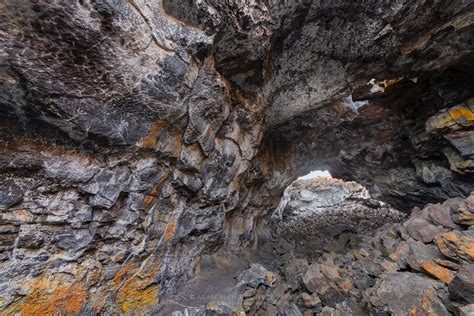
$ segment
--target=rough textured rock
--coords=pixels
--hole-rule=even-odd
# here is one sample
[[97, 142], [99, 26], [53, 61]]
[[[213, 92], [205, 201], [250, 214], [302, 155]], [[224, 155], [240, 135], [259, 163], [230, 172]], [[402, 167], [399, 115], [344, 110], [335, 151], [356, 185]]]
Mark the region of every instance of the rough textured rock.
[[460, 269], [453, 281], [448, 287], [450, 296], [453, 300], [458, 301], [462, 303], [469, 304], [474, 304], [474, 264], [468, 264]]
[[413, 239], [427, 243], [431, 242], [434, 238], [434, 237], [443, 232], [443, 229], [436, 226], [421, 218], [415, 218], [406, 222], [406, 227], [407, 231]]
[[244, 271], [239, 275], [238, 280], [244, 284], [254, 288], [256, 288], [261, 284], [269, 287], [273, 286], [273, 285], [276, 280], [274, 275], [269, 271], [265, 269], [262, 265], [258, 264], [252, 264], [251, 268]]
[[434, 239], [434, 243], [437, 245], [439, 250], [446, 256], [452, 258], [456, 260], [470, 262], [474, 262], [474, 236], [472, 236], [467, 231], [465, 234], [455, 231], [451, 232], [440, 234]]
[[[318, 233], [322, 235], [328, 234], [336, 235], [344, 231], [370, 230], [387, 222], [395, 222], [403, 218], [403, 214], [384, 203], [373, 199], [364, 187], [354, 182], [346, 182], [338, 179], [318, 177], [307, 180], [298, 180], [291, 184], [285, 191], [279, 205], [272, 215], [273, 220], [278, 221], [282, 231], [296, 231], [311, 234]], [[317, 232], [314, 231], [317, 226]]]
[[[323, 245], [331, 245], [340, 238], [328, 234], [324, 236], [318, 235], [318, 231], [309, 232], [296, 229], [292, 234], [278, 235], [278, 226], [273, 238], [259, 245], [259, 254], [254, 260], [262, 262], [276, 275], [277, 285], [272, 287], [262, 284], [256, 287], [249, 285], [242, 296], [244, 309], [251, 314], [280, 312], [284, 314], [280, 307], [294, 304], [306, 315], [386, 315], [424, 315], [428, 314], [441, 315], [463, 315], [468, 313], [472, 299], [472, 265], [459, 259], [458, 252], [444, 252], [435, 245], [437, 239], [450, 233], [467, 235], [471, 232], [458, 226], [451, 232], [440, 232], [433, 241], [425, 243], [414, 239], [407, 232], [405, 224], [416, 219], [424, 219], [433, 226], [439, 218], [429, 214], [451, 213], [456, 215], [463, 210], [463, 205], [471, 199], [462, 200], [455, 198], [438, 205], [429, 204], [422, 209], [415, 209], [405, 223], [388, 223], [378, 227], [364, 228], [351, 234], [339, 231], [339, 235], [345, 235], [345, 242], [338, 247], [315, 248], [311, 240], [316, 236]], [[328, 182], [327, 190], [337, 195], [345, 193], [344, 186], [334, 186], [335, 181], [330, 179], [318, 179], [318, 188], [322, 188], [322, 182]], [[293, 186], [289, 192], [312, 188], [314, 184], [310, 181], [304, 181]], [[325, 208], [319, 207], [319, 216], [336, 211], [340, 205], [331, 204]], [[470, 244], [468, 239], [459, 239], [455, 245], [457, 249], [464, 249]], [[285, 202], [289, 205], [296, 205], [301, 195], [293, 194], [292, 199]], [[290, 216], [294, 221], [299, 217], [305, 218], [305, 212]], [[311, 199], [305, 198], [298, 202], [305, 206]], [[383, 218], [385, 213], [382, 205], [378, 213]], [[364, 203], [364, 200], [352, 200], [353, 204]], [[279, 303], [275, 305], [275, 296], [282, 297]], [[333, 218], [333, 225], [337, 225], [339, 221]], [[324, 222], [329, 225], [329, 218]], [[255, 276], [254, 280], [263, 279]], [[304, 239], [307, 243], [300, 243]]]
[[458, 219], [461, 224], [466, 225], [474, 225], [474, 194], [471, 194], [464, 202], [459, 208], [459, 214]]
[[[157, 312], [192, 278], [203, 257], [221, 248], [236, 252], [265, 240], [271, 216], [286, 186], [311, 169], [328, 167], [334, 176], [360, 182], [376, 197], [408, 212], [413, 207], [469, 195], [473, 183], [474, 161], [472, 155], [473, 65], [472, 4], [465, 1], [363, 1], [205, 1], [136, 0], [92, 1], [86, 0], [28, 1], [4, 0], [0, 4], [0, 310], [5, 313], [40, 312], [70, 314]], [[267, 308], [281, 307], [280, 313], [298, 313], [295, 303], [275, 302]], [[470, 224], [469, 213], [458, 214], [460, 224]], [[392, 236], [383, 241], [391, 251]], [[443, 224], [452, 225], [441, 213]]]
[[428, 314], [439, 315], [447, 315], [448, 311], [443, 304], [442, 300], [437, 295], [436, 290], [440, 287], [439, 283], [425, 277], [402, 272], [385, 274], [376, 284], [369, 295], [374, 295], [368, 299], [377, 311], [384, 312], [390, 312], [390, 314], [399, 316], [411, 314], [412, 315], [424, 315]]

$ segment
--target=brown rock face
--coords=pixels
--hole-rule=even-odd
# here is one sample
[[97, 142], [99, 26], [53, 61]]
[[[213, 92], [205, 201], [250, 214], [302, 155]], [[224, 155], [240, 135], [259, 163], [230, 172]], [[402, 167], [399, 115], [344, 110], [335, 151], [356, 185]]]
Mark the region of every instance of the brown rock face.
[[[334, 176], [363, 183], [375, 197], [408, 212], [412, 207], [470, 195], [473, 181], [474, 164], [472, 138], [474, 83], [472, 5], [465, 1], [404, 3], [369, 0], [361, 4], [350, 1], [233, 1], [135, 0], [95, 1], [85, 0], [29, 1], [5, 0], [0, 3], [0, 312], [23, 313], [43, 309], [53, 314], [163, 313], [197, 271], [204, 256], [222, 249], [237, 253], [263, 239], [268, 231], [269, 213], [276, 208], [285, 187], [298, 177], [316, 168], [328, 168]], [[450, 223], [446, 213], [434, 215], [437, 222], [450, 229], [472, 223], [468, 203], [456, 223]], [[455, 252], [459, 258], [473, 260], [468, 251]], [[341, 291], [350, 286], [339, 283]]]

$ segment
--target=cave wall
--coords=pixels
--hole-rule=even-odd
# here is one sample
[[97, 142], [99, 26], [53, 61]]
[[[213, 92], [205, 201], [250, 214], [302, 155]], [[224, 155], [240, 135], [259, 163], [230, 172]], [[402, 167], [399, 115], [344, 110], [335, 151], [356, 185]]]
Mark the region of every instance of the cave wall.
[[[285, 187], [298, 176], [315, 167], [326, 165], [336, 177], [359, 180], [395, 206], [406, 206], [434, 199], [465, 195], [470, 189], [470, 155], [472, 111], [472, 8], [464, 1], [439, 2], [369, 1], [356, 5], [349, 1], [151, 1], [139, 0], [89, 1], [6, 1], [0, 3], [0, 219], [0, 310], [7, 312], [42, 311], [65, 313], [129, 312], [135, 310], [158, 310], [178, 288], [192, 276], [200, 256], [225, 245], [235, 251], [254, 242], [267, 213], [276, 206]], [[406, 78], [376, 94], [367, 93], [366, 83], [371, 79], [394, 79]], [[455, 119], [448, 121], [439, 111], [461, 105], [462, 129]], [[426, 121], [434, 122], [429, 133], [409, 134], [427, 125]], [[426, 180], [416, 172], [434, 174], [435, 180]]]

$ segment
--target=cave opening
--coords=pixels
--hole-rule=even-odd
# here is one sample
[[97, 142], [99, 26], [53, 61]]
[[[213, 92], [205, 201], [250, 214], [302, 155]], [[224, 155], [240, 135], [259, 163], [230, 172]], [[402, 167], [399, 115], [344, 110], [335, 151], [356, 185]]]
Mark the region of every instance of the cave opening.
[[328, 170], [314, 170], [305, 175], [298, 178], [287, 186], [277, 207], [271, 213], [272, 220], [268, 222], [275, 244], [292, 244], [291, 254], [313, 261], [318, 260], [321, 256], [330, 254], [345, 253], [350, 249], [360, 247], [364, 239], [370, 239], [376, 230], [383, 226], [389, 226], [399, 222], [406, 217], [406, 214], [397, 210], [386, 203], [373, 198], [364, 186], [356, 182], [333, 178]]
[[322, 169], [324, 170], [314, 170], [305, 175], [298, 177], [297, 180], [307, 180], [322, 177], [332, 177], [329, 171], [330, 170], [326, 170]]

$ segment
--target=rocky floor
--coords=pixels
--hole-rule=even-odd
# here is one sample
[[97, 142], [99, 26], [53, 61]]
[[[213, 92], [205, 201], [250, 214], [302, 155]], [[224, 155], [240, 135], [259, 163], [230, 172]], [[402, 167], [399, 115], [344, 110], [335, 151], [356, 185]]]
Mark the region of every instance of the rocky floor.
[[[474, 194], [466, 199], [454, 198], [439, 204], [428, 204], [423, 209], [415, 208], [409, 217], [405, 217], [400, 213], [379, 202], [372, 200], [360, 185], [330, 179], [297, 184], [286, 194], [287, 200], [275, 213], [283, 220], [274, 226], [273, 238], [261, 242], [255, 250], [240, 257], [220, 253], [206, 259], [199, 277], [183, 294], [202, 299], [193, 306], [174, 306], [175, 315], [206, 314], [267, 315], [474, 315]], [[324, 202], [332, 201], [330, 205], [321, 205], [321, 197], [325, 197]], [[329, 216], [322, 220], [324, 208]], [[299, 213], [306, 206], [307, 210]]]

